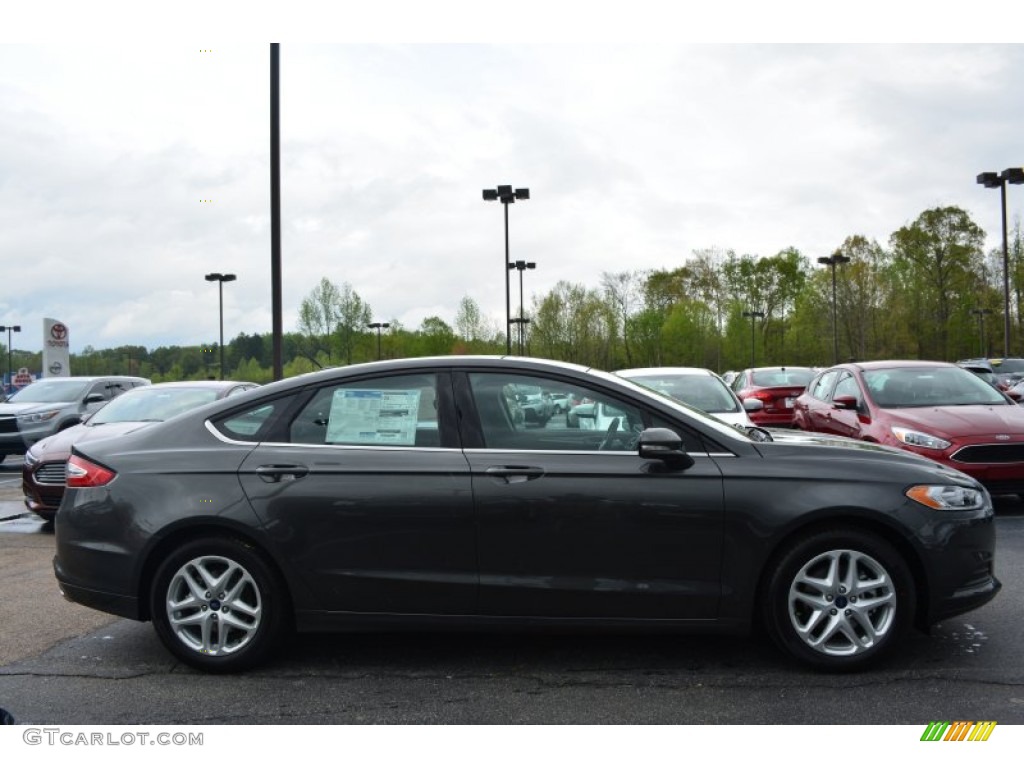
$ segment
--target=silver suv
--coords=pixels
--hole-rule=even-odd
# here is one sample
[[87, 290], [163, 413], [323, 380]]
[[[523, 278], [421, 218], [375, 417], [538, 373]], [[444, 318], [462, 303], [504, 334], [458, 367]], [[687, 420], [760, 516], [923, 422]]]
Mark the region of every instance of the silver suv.
[[9, 454], [23, 454], [28, 447], [42, 439], [81, 422], [84, 418], [121, 394], [134, 388], [151, 384], [148, 379], [128, 376], [81, 376], [41, 379], [23, 388], [11, 396], [6, 403], [0, 403], [0, 462]]

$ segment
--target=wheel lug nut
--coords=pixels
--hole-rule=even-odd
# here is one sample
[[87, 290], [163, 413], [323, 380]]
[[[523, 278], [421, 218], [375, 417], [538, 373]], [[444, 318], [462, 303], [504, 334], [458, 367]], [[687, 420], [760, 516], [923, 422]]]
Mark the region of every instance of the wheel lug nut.
[[830, 594], [828, 594], [827, 596], [826, 594], [826, 599], [828, 602], [832, 602], [834, 600], [834, 596]]
[[840, 587], [839, 590], [840, 594], [845, 594], [846, 592], [847, 591], [845, 587]]
[[223, 600], [225, 596], [225, 593], [221, 592], [219, 595], [219, 599]]
[[229, 612], [229, 608], [226, 606], [225, 605], [222, 609], [222, 612], [225, 613], [225, 614]]
[[833, 616], [837, 615], [838, 612], [837, 609], [833, 608], [830, 611], [830, 615], [834, 615]]
[[851, 596], [849, 599], [850, 603], [855, 603], [857, 602], [857, 598], [855, 596]]
[[852, 613], [852, 611], [848, 609], [844, 611], [846, 616], [850, 616]]
[[206, 591], [205, 596], [208, 600], [211, 596], [211, 593]]

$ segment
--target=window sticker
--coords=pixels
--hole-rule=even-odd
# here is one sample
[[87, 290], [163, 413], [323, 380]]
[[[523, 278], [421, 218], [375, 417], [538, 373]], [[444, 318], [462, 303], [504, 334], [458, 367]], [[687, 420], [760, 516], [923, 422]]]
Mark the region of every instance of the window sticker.
[[326, 437], [328, 443], [349, 443], [399, 445], [415, 445], [420, 397], [420, 390], [363, 390], [345, 389], [335, 391], [332, 401]]

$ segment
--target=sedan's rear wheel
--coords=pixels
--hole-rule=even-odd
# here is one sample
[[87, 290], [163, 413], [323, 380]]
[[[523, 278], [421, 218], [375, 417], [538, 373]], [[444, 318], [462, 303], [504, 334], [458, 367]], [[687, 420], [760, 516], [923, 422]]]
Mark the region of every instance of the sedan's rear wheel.
[[796, 658], [826, 670], [841, 671], [856, 669], [885, 653], [900, 640], [911, 625], [915, 608], [912, 576], [904, 560], [892, 546], [877, 536], [856, 530], [820, 533], [807, 538], [788, 549], [775, 563], [765, 590], [765, 617], [768, 631], [779, 646]]
[[211, 672], [237, 672], [258, 664], [280, 643], [287, 627], [287, 594], [277, 574], [257, 550], [244, 543], [224, 538], [209, 538], [183, 545], [171, 553], [158, 567], [151, 592], [151, 613], [155, 629], [162, 642], [175, 656], [194, 667]]

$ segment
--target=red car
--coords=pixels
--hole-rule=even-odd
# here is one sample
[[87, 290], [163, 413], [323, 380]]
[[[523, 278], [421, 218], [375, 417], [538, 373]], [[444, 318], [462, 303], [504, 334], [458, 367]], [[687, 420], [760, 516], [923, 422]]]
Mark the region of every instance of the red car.
[[950, 466], [979, 480], [994, 494], [1024, 494], [1024, 408], [973, 374], [952, 363], [920, 361], [877, 361], [837, 365], [820, 373], [796, 401], [796, 424], [800, 429], [836, 434], [905, 449]]
[[758, 427], [791, 427], [795, 424], [793, 406], [796, 398], [802, 393], [815, 374], [814, 369], [806, 367], [762, 367], [743, 370], [737, 374], [730, 386], [743, 403], [750, 397], [763, 403], [762, 408], [748, 411], [750, 418]]

